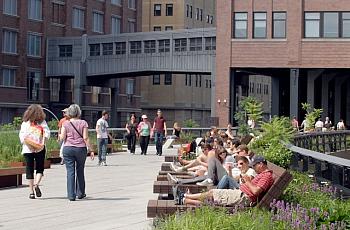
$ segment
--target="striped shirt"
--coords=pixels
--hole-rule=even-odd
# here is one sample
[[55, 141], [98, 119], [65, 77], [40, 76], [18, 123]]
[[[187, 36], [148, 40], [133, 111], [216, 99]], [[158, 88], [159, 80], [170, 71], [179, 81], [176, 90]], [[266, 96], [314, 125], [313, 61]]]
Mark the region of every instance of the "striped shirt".
[[[271, 170], [269, 170], [258, 174], [251, 182], [253, 185], [257, 186], [262, 189], [262, 193], [258, 195], [260, 196], [258, 197], [262, 197], [272, 185], [274, 183], [273, 174]], [[240, 185], [240, 190], [248, 196], [252, 202], [256, 202], [258, 198], [257, 196], [252, 193], [248, 186], [245, 183]]]

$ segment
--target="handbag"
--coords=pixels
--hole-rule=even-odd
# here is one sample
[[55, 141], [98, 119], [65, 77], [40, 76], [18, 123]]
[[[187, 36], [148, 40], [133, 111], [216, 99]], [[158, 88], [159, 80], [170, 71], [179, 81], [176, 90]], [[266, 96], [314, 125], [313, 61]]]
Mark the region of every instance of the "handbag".
[[29, 129], [28, 134], [24, 139], [24, 143], [32, 150], [35, 152], [39, 152], [43, 150], [44, 148], [44, 142], [43, 144], [44, 136], [44, 130], [42, 126], [32, 122], [30, 125]]

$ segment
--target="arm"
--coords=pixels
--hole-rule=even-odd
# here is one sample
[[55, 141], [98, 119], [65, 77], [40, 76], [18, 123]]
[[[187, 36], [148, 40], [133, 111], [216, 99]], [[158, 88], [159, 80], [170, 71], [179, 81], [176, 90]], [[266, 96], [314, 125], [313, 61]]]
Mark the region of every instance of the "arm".
[[50, 137], [50, 130], [48, 126], [46, 121], [44, 120], [41, 124], [42, 128], [43, 126], [44, 132], [44, 145], [46, 142]]
[[86, 127], [84, 127], [83, 132], [83, 138], [85, 143], [89, 150], [91, 150], [92, 154], [93, 153], [91, 145], [89, 140], [88, 133], [88, 128]]
[[251, 181], [251, 177], [246, 175], [242, 175], [242, 177], [245, 182], [245, 184], [255, 196], [259, 196], [263, 191], [263, 189], [258, 186], [254, 185]]
[[65, 126], [62, 126], [61, 131], [58, 137], [59, 137], [59, 140], [64, 141], [66, 138], [66, 131], [64, 127]]
[[27, 135], [27, 130], [28, 128], [26, 122], [22, 122], [21, 127], [19, 134], [20, 143], [22, 144], [24, 143], [24, 139]]
[[208, 167], [208, 163], [204, 161], [206, 160], [203, 159], [203, 154], [201, 154], [201, 155], [197, 157], [197, 160], [200, 164], [201, 165], [205, 167]]
[[96, 134], [99, 135], [100, 135], [100, 126], [99, 121], [97, 121], [95, 131], [96, 129]]
[[166, 122], [164, 122], [164, 135], [167, 136], [167, 129]]
[[128, 133], [130, 134], [130, 130], [128, 126], [128, 124], [127, 122], [125, 128], [127, 132]]

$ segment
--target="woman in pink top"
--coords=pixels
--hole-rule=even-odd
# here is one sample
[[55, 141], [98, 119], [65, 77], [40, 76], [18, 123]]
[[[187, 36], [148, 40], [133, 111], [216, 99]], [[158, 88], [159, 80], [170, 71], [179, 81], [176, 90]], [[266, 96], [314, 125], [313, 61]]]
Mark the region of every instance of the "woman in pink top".
[[[64, 140], [63, 155], [67, 172], [67, 196], [70, 201], [75, 201], [76, 197], [78, 197], [78, 199], [82, 199], [86, 197], [85, 188], [85, 183], [84, 170], [87, 153], [87, 147], [91, 149], [89, 140], [88, 135], [88, 125], [86, 121], [80, 119], [81, 113], [80, 107], [76, 104], [71, 104], [68, 109], [66, 113], [70, 120], [63, 123], [60, 135], [60, 140]], [[94, 152], [91, 152], [92, 157], [93, 156]]]

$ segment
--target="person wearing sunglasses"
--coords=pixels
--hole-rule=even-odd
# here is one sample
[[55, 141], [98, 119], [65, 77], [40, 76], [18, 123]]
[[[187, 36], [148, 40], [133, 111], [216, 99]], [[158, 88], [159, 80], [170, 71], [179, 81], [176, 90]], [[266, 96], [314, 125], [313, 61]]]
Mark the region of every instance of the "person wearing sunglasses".
[[249, 162], [247, 158], [243, 156], [237, 156], [236, 161], [237, 159], [237, 171], [240, 173], [234, 176], [232, 172], [234, 168], [233, 164], [230, 164], [226, 163], [227, 168], [226, 168], [228, 171], [228, 175], [223, 176], [223, 177], [219, 182], [217, 188], [220, 189], [237, 189], [241, 186], [239, 185], [245, 182], [242, 178], [242, 175], [246, 175], [250, 177], [250, 179], [253, 179], [256, 175], [256, 174], [255, 170], [249, 167]]

